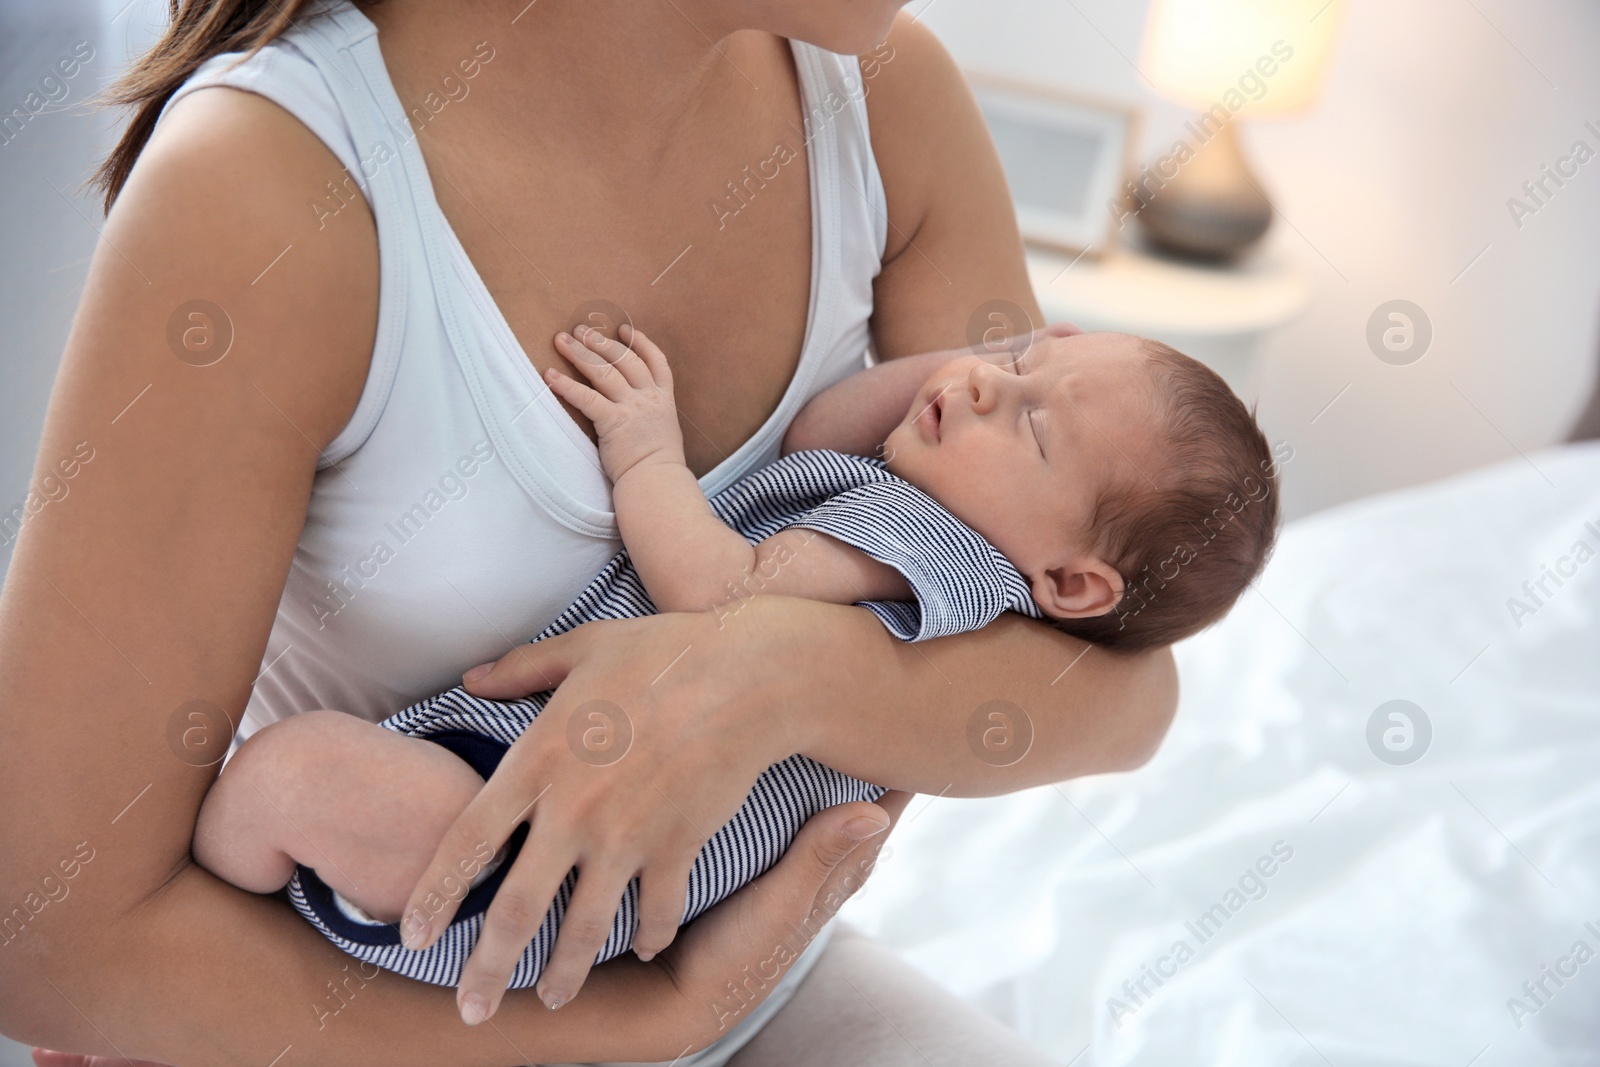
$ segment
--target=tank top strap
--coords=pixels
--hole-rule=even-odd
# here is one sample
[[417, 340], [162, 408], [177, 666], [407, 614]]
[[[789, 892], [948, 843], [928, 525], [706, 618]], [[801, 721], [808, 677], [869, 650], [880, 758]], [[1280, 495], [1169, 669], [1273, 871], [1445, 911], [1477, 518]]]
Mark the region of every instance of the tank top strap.
[[375, 343], [366, 383], [350, 421], [320, 455], [318, 471], [340, 464], [365, 442], [383, 414], [398, 370], [405, 334], [407, 296], [412, 284], [408, 268], [420, 251], [411, 240], [393, 239], [407, 233], [405, 218], [416, 210], [412, 189], [401, 168], [387, 165], [396, 157], [391, 145], [399, 135], [412, 140], [414, 132], [389, 130], [381, 116], [402, 111], [396, 99], [391, 109], [378, 104], [373, 86], [391, 87], [385, 70], [374, 79], [362, 66], [382, 59], [377, 50], [357, 47], [376, 34], [376, 27], [345, 0], [312, 0], [286, 32], [258, 51], [222, 53], [205, 61], [169, 98], [157, 120], [158, 124], [183, 96], [205, 87], [226, 86], [253, 92], [277, 103], [313, 132], [342, 164], [343, 173], [330, 176], [306, 205], [321, 231], [362, 197], [372, 209], [380, 238], [379, 245], [380, 291]]
[[859, 58], [835, 53], [805, 42], [790, 41], [800, 72], [806, 107], [804, 135], [809, 148], [823, 137], [837, 160], [836, 174], [853, 198], [859, 197], [865, 211], [872, 243], [864, 249], [880, 264], [886, 247], [887, 223], [886, 196], [872, 149], [866, 100], [873, 78], [893, 54], [892, 50]]

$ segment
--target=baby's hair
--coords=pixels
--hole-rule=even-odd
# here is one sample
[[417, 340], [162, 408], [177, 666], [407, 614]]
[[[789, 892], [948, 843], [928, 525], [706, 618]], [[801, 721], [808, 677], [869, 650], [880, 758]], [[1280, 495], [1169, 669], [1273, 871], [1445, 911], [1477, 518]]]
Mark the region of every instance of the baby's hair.
[[1151, 370], [1161, 436], [1158, 444], [1168, 461], [1161, 470], [1120, 477], [1099, 499], [1092, 523], [1106, 560], [1123, 576], [1124, 593], [1112, 611], [1096, 617], [1050, 620], [1058, 629], [1106, 647], [1128, 650], [1165, 646], [1217, 622], [1260, 571], [1272, 549], [1279, 519], [1277, 464], [1253, 414], [1213, 370], [1159, 341], [1140, 339]]

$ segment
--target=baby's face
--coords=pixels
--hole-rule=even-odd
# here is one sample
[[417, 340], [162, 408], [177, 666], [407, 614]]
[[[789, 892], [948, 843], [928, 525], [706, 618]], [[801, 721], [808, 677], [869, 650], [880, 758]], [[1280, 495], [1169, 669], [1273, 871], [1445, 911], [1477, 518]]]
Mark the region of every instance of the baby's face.
[[1103, 332], [1040, 340], [1014, 364], [1007, 353], [997, 357], [965, 356], [953, 360], [931, 375], [884, 446], [889, 470], [931, 495], [990, 542], [1031, 580], [1064, 564], [1071, 553], [1093, 551], [1096, 532], [1089, 529], [1098, 497], [1118, 478], [1159, 479], [1160, 454], [1156, 407], [1148, 360], [1137, 337]]

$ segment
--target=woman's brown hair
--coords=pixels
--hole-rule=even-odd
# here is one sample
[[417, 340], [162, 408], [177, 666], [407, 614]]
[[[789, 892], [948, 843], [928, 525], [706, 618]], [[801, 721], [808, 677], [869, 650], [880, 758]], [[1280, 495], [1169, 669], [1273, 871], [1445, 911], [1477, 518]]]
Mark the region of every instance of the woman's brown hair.
[[101, 190], [105, 210], [108, 214], [152, 132], [166, 102], [201, 64], [216, 55], [239, 51], [248, 53], [237, 62], [242, 62], [288, 29], [312, 0], [169, 0], [169, 25], [160, 39], [116, 80], [93, 96], [88, 103], [100, 107], [131, 107], [136, 109], [119, 142], [86, 183]]

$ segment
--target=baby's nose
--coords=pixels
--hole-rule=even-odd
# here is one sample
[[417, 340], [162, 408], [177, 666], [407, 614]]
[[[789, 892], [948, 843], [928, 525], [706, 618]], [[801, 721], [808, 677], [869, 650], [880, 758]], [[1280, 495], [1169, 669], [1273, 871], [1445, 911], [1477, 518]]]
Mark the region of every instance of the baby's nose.
[[998, 370], [986, 363], [978, 363], [969, 374], [968, 386], [976, 413], [982, 414], [992, 410], [998, 401], [999, 387], [997, 380]]

